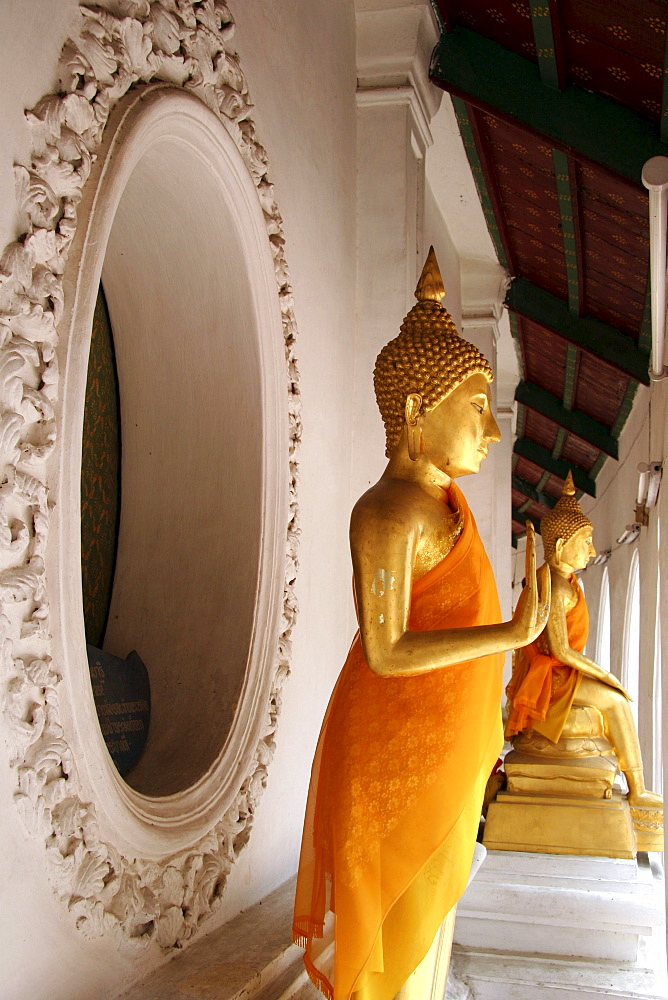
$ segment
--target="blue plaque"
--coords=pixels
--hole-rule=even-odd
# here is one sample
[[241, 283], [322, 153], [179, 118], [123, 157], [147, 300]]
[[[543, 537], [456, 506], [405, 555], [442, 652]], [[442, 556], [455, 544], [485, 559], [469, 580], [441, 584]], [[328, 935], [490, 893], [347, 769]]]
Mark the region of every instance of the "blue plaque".
[[132, 651], [125, 660], [87, 644], [88, 659], [94, 698], [101, 730], [108, 750], [119, 773], [124, 776], [136, 765], [143, 750], [147, 735], [150, 717], [150, 688], [147, 670], [136, 651]]

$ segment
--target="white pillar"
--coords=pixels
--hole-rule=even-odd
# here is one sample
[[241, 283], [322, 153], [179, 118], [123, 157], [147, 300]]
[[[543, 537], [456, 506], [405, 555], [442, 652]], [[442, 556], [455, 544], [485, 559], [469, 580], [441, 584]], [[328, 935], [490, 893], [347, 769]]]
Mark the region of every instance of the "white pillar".
[[428, 81], [429, 60], [439, 36], [429, 0], [356, 0], [358, 87], [357, 91], [358, 165], [357, 213], [358, 240], [357, 259], [357, 340], [355, 356], [355, 427], [364, 439], [353, 441], [352, 476], [352, 501], [376, 481], [384, 465], [384, 432], [375, 402], [372, 379], [375, 358], [383, 345], [398, 333], [401, 322], [414, 303], [413, 293], [423, 261], [419, 260], [424, 202], [424, 154], [431, 143], [430, 122], [441, 101], [441, 92]]
[[489, 361], [495, 373], [493, 388], [494, 411], [501, 434], [501, 441], [490, 447], [488, 456], [477, 475], [461, 482], [474, 514], [494, 570], [504, 619], [510, 617], [512, 604], [512, 559], [510, 522], [513, 428], [515, 410], [514, 393], [518, 378], [518, 370], [507, 317], [502, 310], [507, 284], [507, 274], [501, 266], [491, 261], [463, 259], [462, 264], [462, 335], [480, 349]]

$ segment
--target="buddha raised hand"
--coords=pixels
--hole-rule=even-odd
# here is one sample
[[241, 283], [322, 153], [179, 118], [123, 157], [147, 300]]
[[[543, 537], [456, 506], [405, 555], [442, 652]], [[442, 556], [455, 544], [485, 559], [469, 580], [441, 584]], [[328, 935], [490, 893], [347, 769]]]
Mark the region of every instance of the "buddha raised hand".
[[314, 759], [295, 903], [294, 939], [306, 948], [305, 963], [311, 979], [327, 997], [345, 1000], [354, 993], [362, 1000], [391, 1000], [425, 956], [439, 928], [466, 886], [478, 827], [485, 784], [501, 748], [500, 704], [503, 653], [531, 641], [543, 630], [549, 607], [549, 572], [538, 587], [532, 533], [527, 548], [527, 584], [511, 622], [502, 622], [492, 571], [473, 518], [453, 479], [477, 472], [491, 444], [500, 438], [491, 409], [491, 368], [477, 348], [461, 339], [441, 301], [445, 293], [432, 249], [416, 291], [417, 303], [403, 322], [400, 334], [379, 353], [374, 376], [376, 395], [386, 429], [388, 464], [379, 481], [360, 498], [353, 511], [350, 536], [360, 630], [332, 695]]
[[552, 584], [552, 605], [546, 629], [542, 636], [519, 654], [508, 692], [511, 707], [506, 732], [508, 738], [531, 728], [557, 744], [572, 706], [593, 706], [601, 713], [606, 734], [629, 785], [629, 805], [637, 807], [660, 808], [663, 799], [645, 788], [640, 748], [627, 693], [614, 675], [605, 670], [583, 653], [588, 631], [588, 614], [584, 596], [574, 573], [583, 569], [595, 554], [592, 522], [581, 512], [570, 471], [563, 487], [563, 496], [540, 523], [546, 562], [550, 569]]

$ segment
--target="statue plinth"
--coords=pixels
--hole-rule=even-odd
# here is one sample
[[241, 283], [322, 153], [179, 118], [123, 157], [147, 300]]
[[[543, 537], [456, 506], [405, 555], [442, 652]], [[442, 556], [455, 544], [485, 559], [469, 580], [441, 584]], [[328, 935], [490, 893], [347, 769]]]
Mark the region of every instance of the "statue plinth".
[[517, 735], [513, 740], [513, 751], [506, 756], [504, 764], [507, 781], [507, 791], [512, 793], [560, 795], [572, 797], [611, 798], [613, 784], [619, 767], [613, 749], [605, 735], [603, 720], [600, 712], [592, 706], [573, 706], [570, 711], [559, 741], [555, 744], [535, 730], [531, 729]]
[[537, 853], [601, 856], [620, 858], [634, 858], [638, 848], [631, 811], [627, 801], [617, 789], [613, 789], [610, 798], [587, 798], [580, 796], [555, 795], [552, 791], [541, 794], [523, 794], [501, 791], [489, 807], [483, 841], [488, 850], [520, 851]]
[[513, 750], [506, 758], [507, 791], [512, 794], [545, 794], [579, 798], [610, 799], [617, 770], [616, 762], [606, 757], [578, 758], [571, 760], [539, 758]]
[[573, 706], [558, 742], [554, 744], [535, 730], [527, 730], [513, 738], [513, 749], [505, 758], [506, 787], [489, 806], [483, 840], [487, 849], [632, 858], [638, 850], [663, 852], [663, 819], [661, 810], [630, 806], [621, 792], [613, 787], [618, 768], [618, 761], [605, 735], [602, 714], [592, 706]]

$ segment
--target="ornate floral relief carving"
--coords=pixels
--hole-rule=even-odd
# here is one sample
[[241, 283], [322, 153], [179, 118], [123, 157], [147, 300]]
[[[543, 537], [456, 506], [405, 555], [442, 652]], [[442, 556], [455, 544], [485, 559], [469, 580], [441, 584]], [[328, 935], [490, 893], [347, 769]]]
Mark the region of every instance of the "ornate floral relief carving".
[[[248, 840], [253, 817], [273, 753], [282, 684], [289, 670], [290, 638], [296, 611], [294, 588], [298, 535], [296, 490], [300, 413], [293, 305], [283, 248], [282, 223], [267, 176], [267, 156], [255, 137], [247, 86], [236, 55], [228, 47], [235, 25], [223, 0], [105, 0], [95, 5], [81, 5], [77, 32], [64, 45], [59, 68], [61, 95], [47, 95], [26, 115], [32, 138], [31, 162], [16, 166], [17, 203], [25, 235], [6, 249], [0, 261], [0, 666], [4, 690], [3, 713], [12, 732], [17, 805], [30, 832], [44, 840], [55, 887], [83, 932], [89, 935], [114, 933], [122, 946], [141, 950], [153, 939], [165, 950], [183, 945], [218, 903], [231, 867]], [[59, 685], [66, 665], [54, 663], [49, 628], [49, 582], [45, 575], [44, 554], [53, 499], [46, 463], [59, 434], [54, 409], [58, 394], [58, 325], [63, 312], [63, 275], [77, 223], [77, 207], [112, 106], [134, 85], [162, 80], [192, 92], [214, 111], [236, 143], [252, 177], [264, 215], [275, 267], [285, 341], [290, 439], [290, 521], [287, 533], [283, 614], [273, 683], [262, 737], [251, 768], [230, 808], [208, 834], [190, 849], [159, 863], [126, 858], [100, 836], [94, 803], [82, 801], [76, 768], [59, 713]]]

